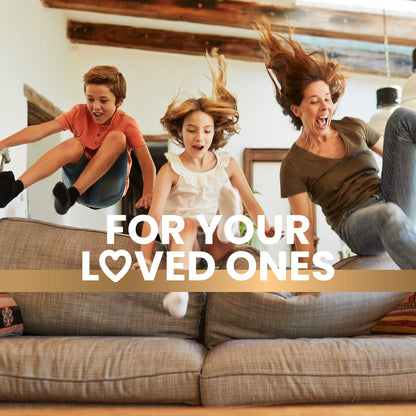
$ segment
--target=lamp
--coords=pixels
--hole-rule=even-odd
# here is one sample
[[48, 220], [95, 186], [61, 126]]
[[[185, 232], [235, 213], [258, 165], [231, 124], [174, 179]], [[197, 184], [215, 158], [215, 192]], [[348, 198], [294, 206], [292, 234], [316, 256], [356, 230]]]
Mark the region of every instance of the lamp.
[[413, 73], [404, 85], [403, 90], [401, 105], [409, 108], [416, 109], [416, 48], [415, 48], [412, 55], [413, 63]]
[[387, 120], [396, 108], [399, 107], [401, 95], [401, 90], [400, 86], [390, 86], [381, 88], [376, 91], [377, 101], [377, 108], [379, 109], [371, 118], [369, 123], [380, 135], [384, 135], [384, 132]]
[[[372, 116], [369, 123], [380, 135], [384, 135], [385, 126], [388, 119], [394, 110], [400, 105], [401, 97], [401, 87], [397, 85], [388, 85], [390, 86], [381, 88], [376, 91], [377, 103], [377, 107], [378, 111]], [[390, 71], [389, 62], [388, 41], [387, 34], [386, 13], [383, 3], [383, 18], [384, 40], [384, 45], [385, 63], [386, 73], [389, 84], [390, 84]]]

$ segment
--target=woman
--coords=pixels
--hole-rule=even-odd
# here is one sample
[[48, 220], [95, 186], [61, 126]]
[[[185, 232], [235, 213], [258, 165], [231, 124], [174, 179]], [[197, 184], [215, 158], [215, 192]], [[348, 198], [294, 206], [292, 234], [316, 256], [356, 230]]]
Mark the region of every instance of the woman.
[[[261, 38], [261, 45], [266, 55], [266, 67], [275, 87], [277, 101], [301, 133], [281, 165], [281, 197], [287, 197], [293, 214], [306, 216], [312, 225], [311, 201], [321, 206], [330, 226], [353, 251], [360, 255], [374, 255], [386, 250], [401, 269], [416, 269], [416, 235], [414, 226], [416, 211], [416, 112], [402, 108], [395, 111], [387, 123], [384, 139], [366, 123], [359, 119], [346, 117], [341, 120], [333, 120], [334, 105], [344, 92], [346, 76], [341, 66], [335, 61], [328, 60], [325, 53], [316, 51], [308, 53], [293, 38], [271, 33], [270, 23], [257, 24], [257, 30]], [[308, 253], [308, 266], [312, 267], [313, 245], [313, 225], [309, 227], [308, 245], [296, 241], [296, 249]], [[378, 175], [377, 165], [371, 150], [383, 156], [383, 167], [381, 179]]]

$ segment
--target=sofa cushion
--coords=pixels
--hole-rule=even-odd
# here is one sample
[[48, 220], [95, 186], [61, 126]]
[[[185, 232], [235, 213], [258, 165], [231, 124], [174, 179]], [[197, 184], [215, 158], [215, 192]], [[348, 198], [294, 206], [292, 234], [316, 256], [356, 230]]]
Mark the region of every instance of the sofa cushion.
[[377, 336], [364, 337], [312, 339], [246, 340], [230, 341], [217, 346], [208, 352], [201, 376], [201, 398], [204, 406], [255, 406], [300, 403], [339, 402], [387, 400], [414, 400], [416, 396], [416, 337], [408, 336]]
[[201, 315], [205, 297], [200, 293], [191, 293], [187, 314], [183, 319], [174, 318], [163, 308], [162, 301], [164, 294], [160, 293], [143, 293], [123, 292], [97, 293], [11, 292], [20, 306], [24, 318], [25, 334], [38, 335], [113, 335], [164, 336], [197, 339], [199, 335]]
[[193, 341], [171, 338], [142, 337], [26, 337], [0, 339], [0, 361], [1, 365], [0, 378], [0, 401], [19, 401], [113, 403], [155, 403], [159, 404], [174, 403], [200, 404], [199, 377], [205, 353], [204, 347]]
[[385, 333], [408, 334], [416, 334], [416, 293], [414, 292], [409, 296], [404, 301], [376, 323], [376, 325], [372, 328], [372, 332], [377, 333]]
[[0, 337], [14, 336], [18, 335], [22, 335], [23, 331], [23, 324], [22, 315], [20, 310], [17, 304], [10, 294], [6, 293], [0, 293]]
[[400, 303], [409, 293], [367, 292], [342, 293], [323, 292], [298, 296], [280, 293], [209, 293], [207, 298], [205, 331], [206, 345], [210, 347], [229, 340], [238, 339], [258, 339], [313, 337], [329, 337], [350, 336], [368, 334], [373, 325], [383, 316]]

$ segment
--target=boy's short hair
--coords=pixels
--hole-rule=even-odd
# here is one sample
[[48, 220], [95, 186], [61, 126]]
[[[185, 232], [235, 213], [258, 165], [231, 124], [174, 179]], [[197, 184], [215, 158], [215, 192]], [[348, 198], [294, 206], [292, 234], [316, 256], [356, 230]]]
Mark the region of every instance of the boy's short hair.
[[116, 99], [116, 104], [120, 103], [126, 96], [126, 82], [124, 76], [120, 73], [116, 67], [112, 66], [95, 66], [85, 73], [83, 77], [84, 87], [84, 92], [85, 94], [87, 84], [108, 85], [111, 91], [114, 95]]

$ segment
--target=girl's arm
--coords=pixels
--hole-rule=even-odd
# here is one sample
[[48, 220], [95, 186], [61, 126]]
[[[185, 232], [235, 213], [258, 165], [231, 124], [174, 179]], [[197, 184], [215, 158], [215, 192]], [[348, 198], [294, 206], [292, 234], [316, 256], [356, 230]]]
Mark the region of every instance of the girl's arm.
[[155, 183], [156, 170], [155, 166], [148, 149], [146, 145], [137, 148], [133, 150], [135, 154], [141, 169], [143, 180], [143, 190], [142, 195], [138, 202], [136, 203], [135, 207], [138, 208], [142, 206], [145, 208], [149, 208], [152, 202], [153, 190]]
[[[237, 189], [240, 195], [242, 201], [251, 217], [257, 226], [257, 219], [258, 215], [264, 215], [264, 212], [260, 205], [256, 199], [248, 183], [242, 170], [234, 158], [230, 157], [230, 162], [226, 170], [226, 171], [229, 176], [231, 184]], [[274, 236], [274, 229], [270, 227], [267, 221], [267, 218], [265, 218], [266, 232], [266, 236]]]
[[16, 145], [26, 144], [38, 141], [48, 136], [59, 132], [63, 130], [62, 126], [57, 120], [53, 120], [41, 124], [29, 126], [6, 138], [0, 141], [0, 150], [9, 147], [18, 146]]
[[384, 139], [385, 138], [381, 137], [379, 139], [371, 148], [374, 152], [381, 156], [383, 156], [383, 149]]
[[[175, 176], [176, 175], [171, 168], [169, 163], [165, 163], [157, 174], [154, 190], [154, 194], [148, 215], [154, 218], [159, 226], [165, 204], [173, 184], [176, 183]], [[151, 262], [152, 258], [152, 253], [154, 245], [154, 241], [141, 247], [144, 257], [147, 262]], [[142, 233], [143, 237], [150, 235], [150, 225], [144, 221]]]
[[309, 220], [309, 227], [305, 234], [308, 242], [307, 244], [302, 244], [295, 235], [295, 245], [296, 251], [304, 251], [308, 253], [308, 257], [302, 260], [308, 264], [308, 269], [312, 269], [312, 258], [314, 254], [315, 250], [314, 243], [314, 227], [312, 211], [311, 209], [312, 205], [308, 194], [306, 192], [290, 196], [288, 198], [291, 209], [292, 215], [301, 215], [305, 217]]

